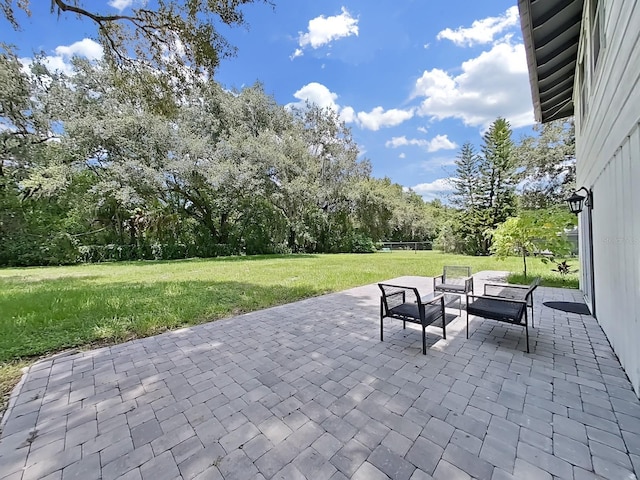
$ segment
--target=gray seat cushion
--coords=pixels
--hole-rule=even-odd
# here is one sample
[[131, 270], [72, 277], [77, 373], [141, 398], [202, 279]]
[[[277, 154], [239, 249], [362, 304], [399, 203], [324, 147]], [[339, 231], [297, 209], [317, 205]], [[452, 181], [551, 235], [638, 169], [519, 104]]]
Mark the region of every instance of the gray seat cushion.
[[446, 284], [442, 284], [436, 285], [435, 289], [436, 291], [451, 292], [456, 292], [465, 293], [465, 285], [463, 284], [452, 284], [448, 283]]
[[483, 297], [473, 299], [475, 300], [467, 306], [467, 310], [468, 314], [480, 316], [485, 318], [517, 324], [520, 324], [526, 305], [521, 303], [504, 301]]
[[[407, 317], [406, 320], [421, 324], [420, 314], [417, 303], [405, 303], [391, 309], [390, 309], [389, 313], [394, 316]], [[442, 317], [440, 305], [424, 305], [425, 315], [425, 325], [428, 325]]]

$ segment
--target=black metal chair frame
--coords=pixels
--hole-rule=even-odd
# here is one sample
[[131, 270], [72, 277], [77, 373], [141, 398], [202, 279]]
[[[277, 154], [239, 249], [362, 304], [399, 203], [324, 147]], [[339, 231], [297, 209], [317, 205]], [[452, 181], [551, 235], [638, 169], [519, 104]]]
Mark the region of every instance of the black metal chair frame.
[[[526, 337], [526, 352], [530, 353], [529, 343], [528, 318], [528, 307], [532, 307], [532, 328], [534, 328], [533, 323], [533, 293], [539, 284], [539, 278], [537, 278], [528, 286], [517, 286], [520, 288], [524, 287], [527, 291], [519, 290], [520, 294], [518, 298], [493, 295], [467, 295], [467, 313], [466, 317], [467, 327], [466, 332], [467, 340], [469, 337], [469, 315], [473, 315], [484, 318], [521, 326], [525, 327]], [[504, 288], [506, 286], [498, 285]]]
[[[423, 354], [426, 355], [426, 327], [440, 319], [442, 319], [443, 338], [446, 339], [446, 324], [444, 294], [436, 295], [433, 299], [428, 302], [423, 302], [417, 288], [404, 286], [379, 283], [378, 285], [382, 293], [380, 300], [380, 340], [383, 341], [383, 318], [390, 318], [398, 319], [403, 321], [403, 328], [406, 328], [406, 322], [418, 324], [422, 326], [422, 340]], [[415, 301], [408, 301], [409, 294], [415, 295]]]
[[[433, 286], [434, 292], [439, 292], [459, 295], [461, 297], [474, 292], [473, 276], [471, 274], [471, 267], [465, 266], [444, 266], [442, 274], [433, 278]], [[460, 301], [459, 306], [460, 316], [461, 314], [461, 303]]]
[[[540, 279], [541, 278], [537, 277], [528, 285], [505, 284], [493, 283], [486, 283], [484, 286], [484, 296], [493, 296], [505, 298], [510, 298], [520, 300], [527, 299], [527, 305], [531, 310], [531, 324], [532, 328], [535, 328], [534, 314], [533, 310], [534, 296], [534, 285], [539, 287]], [[529, 289], [532, 289], [529, 296], [526, 296]]]

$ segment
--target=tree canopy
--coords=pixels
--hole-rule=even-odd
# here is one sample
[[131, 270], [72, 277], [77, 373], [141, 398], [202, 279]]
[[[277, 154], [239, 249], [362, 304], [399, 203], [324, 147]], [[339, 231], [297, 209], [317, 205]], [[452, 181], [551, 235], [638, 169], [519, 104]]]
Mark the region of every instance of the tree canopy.
[[112, 68], [107, 64], [74, 59], [74, 75], [53, 74], [36, 62], [29, 73], [22, 70], [17, 59], [7, 53], [0, 56], [0, 122], [7, 127], [1, 130], [0, 185], [0, 264], [21, 265], [143, 258], [177, 258], [247, 253], [371, 251], [375, 241], [392, 240], [430, 241], [437, 233], [438, 207], [426, 204], [421, 197], [386, 179], [372, 179], [369, 161], [361, 157], [351, 133], [334, 111], [312, 105], [292, 111], [279, 104], [257, 84], [238, 91], [227, 91], [214, 81], [195, 78], [191, 87], [183, 91], [165, 90], [171, 109], [158, 108], [158, 98], [137, 87], [155, 72], [149, 69], [138, 72]]
[[565, 198], [569, 197], [575, 188], [575, 128], [574, 123], [571, 119], [567, 121], [562, 120], [541, 124], [535, 124], [534, 129], [539, 135], [531, 136], [524, 136], [517, 146], [515, 152], [520, 168], [519, 179], [522, 184], [522, 203], [525, 208], [546, 208], [562, 203]]
[[[94, 23], [98, 33], [98, 39], [103, 47], [105, 58], [116, 65], [131, 67], [145, 66], [163, 70], [170, 69], [173, 75], [182, 74], [184, 67], [200, 68], [212, 76], [221, 59], [235, 54], [235, 49], [219, 31], [216, 25], [240, 26], [246, 24], [242, 10], [243, 5], [259, 2], [269, 4], [269, 0], [155, 0], [152, 7], [146, 2], [133, 2], [128, 14], [106, 12], [91, 2], [80, 0], [50, 0], [50, 10], [53, 15], [74, 15]], [[33, 9], [42, 9], [45, 3], [28, 0], [0, 0], [0, 10], [10, 25], [15, 29], [21, 28], [17, 14], [19, 10], [30, 16]]]
[[451, 181], [454, 189], [451, 198], [451, 203], [459, 209], [453, 215], [444, 233], [451, 238], [441, 238], [441, 243], [464, 253], [479, 255], [487, 255], [490, 251], [491, 238], [489, 233], [515, 212], [516, 204], [514, 147], [510, 125], [504, 118], [498, 118], [491, 125], [483, 137], [481, 154], [477, 154], [469, 141], [463, 145], [455, 162], [456, 170]]

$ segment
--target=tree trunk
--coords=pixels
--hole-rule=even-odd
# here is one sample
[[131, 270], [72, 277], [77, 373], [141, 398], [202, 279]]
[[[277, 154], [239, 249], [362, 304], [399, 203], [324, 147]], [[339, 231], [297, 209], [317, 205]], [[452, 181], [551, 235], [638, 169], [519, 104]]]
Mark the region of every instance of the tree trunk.
[[229, 227], [228, 223], [229, 215], [228, 213], [222, 213], [220, 217], [220, 243], [227, 244], [229, 239]]
[[526, 256], [527, 252], [525, 248], [522, 248], [523, 262], [524, 269], [524, 273], [525, 281], [527, 278], [527, 269]]
[[294, 229], [291, 227], [289, 229], [288, 243], [288, 247], [291, 249], [292, 253], [296, 251], [296, 245], [295, 241], [296, 237], [296, 233]]

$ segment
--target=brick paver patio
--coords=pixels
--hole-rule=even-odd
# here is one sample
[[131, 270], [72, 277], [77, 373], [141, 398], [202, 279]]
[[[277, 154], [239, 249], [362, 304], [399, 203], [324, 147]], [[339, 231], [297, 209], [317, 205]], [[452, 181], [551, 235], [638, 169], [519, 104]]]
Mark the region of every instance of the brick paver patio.
[[[420, 330], [389, 319], [385, 326], [385, 342], [379, 342], [377, 285], [370, 285], [102, 349], [53, 357], [33, 364], [14, 393], [0, 439], [0, 479], [8, 479], [228, 479], [430, 479], [631, 479], [640, 468], [640, 404], [597, 322], [593, 318], [549, 309], [541, 303], [550, 300], [581, 301], [580, 292], [540, 287], [535, 306], [536, 328], [531, 331], [531, 355], [524, 352], [524, 329], [471, 317], [471, 338], [465, 339], [464, 315], [449, 324], [445, 341], [436, 327], [429, 327], [427, 356], [422, 356]], [[429, 278], [403, 277], [392, 282], [418, 286], [425, 294], [431, 290]]]

